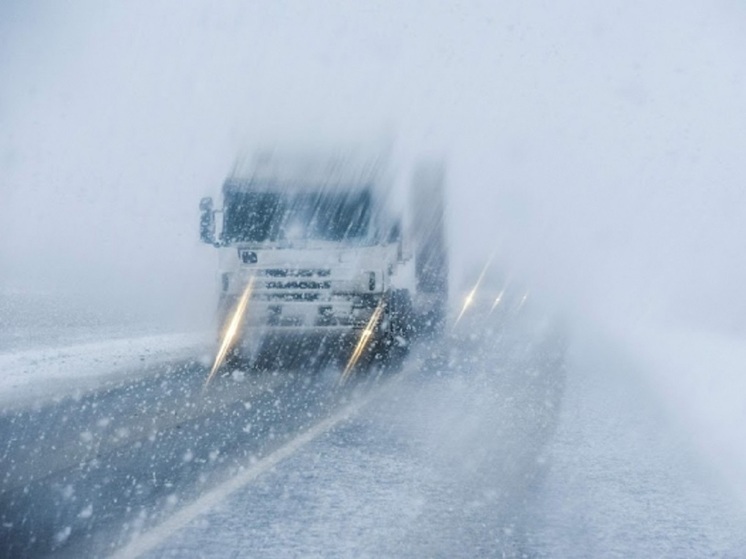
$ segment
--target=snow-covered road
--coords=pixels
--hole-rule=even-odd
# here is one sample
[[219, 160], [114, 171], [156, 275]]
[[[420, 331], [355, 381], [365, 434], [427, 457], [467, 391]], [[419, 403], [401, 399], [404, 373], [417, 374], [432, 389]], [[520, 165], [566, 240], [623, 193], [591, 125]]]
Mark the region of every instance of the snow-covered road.
[[338, 424], [224, 500], [212, 510], [205, 510], [176, 532], [164, 535], [148, 557], [318, 556], [323, 557], [471, 557], [480, 556], [559, 557], [746, 557], [745, 513], [727, 485], [712, 477], [712, 464], [703, 461], [687, 432], [670, 418], [635, 363], [595, 335], [575, 340], [565, 360], [563, 340], [544, 337], [553, 333], [523, 324], [516, 332], [485, 329], [480, 333], [451, 339], [447, 355], [423, 360], [397, 383], [396, 388], [376, 398], [354, 416]]
[[660, 387], [682, 380], [689, 372], [679, 368], [679, 378], [665, 378], [659, 369], [648, 369], [645, 360], [634, 359], [617, 344], [593, 335], [576, 340], [569, 362], [567, 384], [559, 426], [549, 448], [551, 463], [536, 512], [534, 550], [536, 555], [554, 557], [746, 557], [746, 517], [744, 504], [734, 486], [718, 475], [718, 461], [710, 455], [700, 453], [697, 437], [671, 408], [681, 411], [680, 402], [670, 398], [661, 399]]
[[[399, 375], [370, 379], [351, 393], [334, 392], [335, 371], [329, 370], [312, 380], [301, 374], [233, 375], [219, 379], [206, 399], [199, 394], [210, 359], [199, 336], [164, 336], [85, 344], [66, 348], [17, 352], [0, 358], [7, 371], [16, 371], [15, 384], [3, 384], [8, 403], [35, 385], [42, 386], [45, 405], [4, 408], [4, 551], [31, 550], [70, 558], [85, 552], [163, 557], [290, 556], [359, 557], [398, 556], [661, 557], [746, 557], [746, 514], [736, 486], [723, 473], [739, 462], [710, 459], [693, 424], [702, 425], [706, 406], [685, 417], [671, 411], [692, 394], [680, 386], [679, 399], [665, 397], [673, 379], [655, 358], [660, 356], [636, 336], [611, 338], [598, 332], [568, 330], [551, 321], [526, 313], [519, 317], [470, 317], [437, 345], [417, 347]], [[738, 362], [738, 345], [718, 346], [730, 365]], [[732, 435], [721, 428], [711, 448], [722, 448]], [[46, 399], [62, 385], [73, 398]], [[733, 416], [740, 409], [733, 403], [714, 419]], [[696, 375], [682, 368], [682, 381], [695, 382]], [[189, 353], [193, 359], [175, 368], [174, 363]], [[635, 353], [621, 341], [635, 341]]]

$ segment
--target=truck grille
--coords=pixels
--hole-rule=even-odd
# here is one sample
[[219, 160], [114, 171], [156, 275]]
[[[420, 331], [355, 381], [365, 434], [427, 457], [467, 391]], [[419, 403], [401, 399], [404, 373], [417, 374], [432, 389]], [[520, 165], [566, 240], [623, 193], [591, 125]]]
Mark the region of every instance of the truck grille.
[[297, 281], [282, 282], [278, 281], [270, 281], [265, 283], [266, 289], [331, 289], [331, 282]]
[[248, 326], [295, 329], [310, 328], [345, 328], [352, 329], [364, 327], [378, 300], [374, 294], [355, 295], [350, 294], [334, 296], [332, 287], [335, 280], [330, 269], [318, 268], [262, 268], [252, 270], [255, 275], [254, 290], [251, 297], [257, 303], [249, 312], [246, 319]]
[[269, 268], [257, 271], [257, 281], [255, 299], [267, 301], [308, 302], [330, 299], [332, 284], [330, 279], [331, 273], [330, 269], [302, 268], [295, 269], [289, 268]]

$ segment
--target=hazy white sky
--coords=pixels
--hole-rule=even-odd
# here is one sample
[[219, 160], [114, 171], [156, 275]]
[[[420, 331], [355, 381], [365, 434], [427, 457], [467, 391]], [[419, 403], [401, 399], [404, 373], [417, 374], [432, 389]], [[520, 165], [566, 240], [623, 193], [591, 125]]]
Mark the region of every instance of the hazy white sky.
[[0, 8], [0, 179], [5, 222], [0, 247], [0, 279], [5, 285], [92, 291], [128, 305], [162, 301], [168, 310], [212, 295], [215, 261], [210, 249], [197, 243], [197, 204], [202, 194], [215, 194], [237, 151], [245, 145], [291, 137], [347, 138], [394, 137], [399, 160], [407, 162], [421, 152], [445, 152], [449, 163], [451, 241], [457, 270], [479, 264], [493, 248], [559, 300], [596, 313], [613, 306], [741, 330], [746, 304], [744, 149], [746, 142], [746, 8], [737, 1], [613, 1], [513, 2], [119, 2], [4, 2]]

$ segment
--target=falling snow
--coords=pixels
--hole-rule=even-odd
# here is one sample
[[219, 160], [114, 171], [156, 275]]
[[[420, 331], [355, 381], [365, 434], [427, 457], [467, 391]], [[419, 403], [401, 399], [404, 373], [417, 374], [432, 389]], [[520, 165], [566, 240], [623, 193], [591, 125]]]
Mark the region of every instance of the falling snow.
[[746, 73], [745, 8], [737, 2], [533, 3], [363, 3], [99, 3], [0, 2], [0, 191], [3, 225], [0, 241], [0, 556], [305, 557], [746, 557], [746, 414], [746, 264], [743, 257], [746, 216]]

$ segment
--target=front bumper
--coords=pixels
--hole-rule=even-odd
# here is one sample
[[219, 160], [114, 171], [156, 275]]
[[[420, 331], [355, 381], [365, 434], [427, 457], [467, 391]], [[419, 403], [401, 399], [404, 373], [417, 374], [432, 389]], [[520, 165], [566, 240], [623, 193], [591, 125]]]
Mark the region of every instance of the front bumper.
[[[299, 302], [286, 302], [279, 300], [260, 300], [250, 299], [241, 323], [241, 329], [244, 334], [289, 332], [298, 333], [342, 333], [360, 330], [366, 326], [381, 298], [380, 296], [350, 297], [349, 302], [329, 301]], [[225, 325], [237, 308], [238, 296], [226, 296], [220, 299], [219, 320], [221, 325]]]

